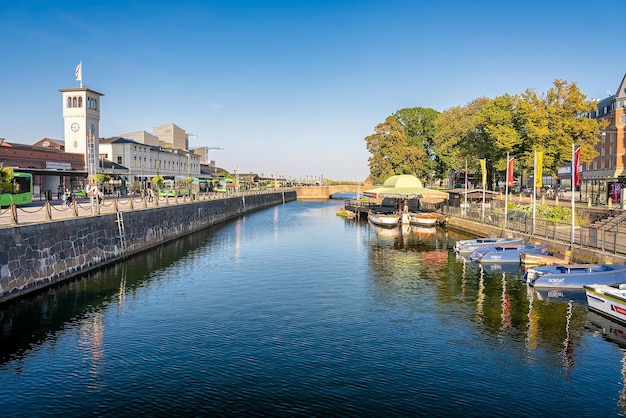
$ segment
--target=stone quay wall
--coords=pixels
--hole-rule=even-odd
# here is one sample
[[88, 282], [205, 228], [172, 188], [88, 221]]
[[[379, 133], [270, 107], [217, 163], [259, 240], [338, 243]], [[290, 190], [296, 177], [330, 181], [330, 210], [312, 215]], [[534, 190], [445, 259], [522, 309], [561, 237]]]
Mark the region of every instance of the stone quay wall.
[[[129, 211], [0, 229], [0, 304], [26, 294], [83, 274], [128, 256], [236, 217], [242, 214], [273, 206], [298, 199], [295, 191], [280, 192], [250, 195]], [[120, 223], [123, 224], [123, 240], [120, 232]]]

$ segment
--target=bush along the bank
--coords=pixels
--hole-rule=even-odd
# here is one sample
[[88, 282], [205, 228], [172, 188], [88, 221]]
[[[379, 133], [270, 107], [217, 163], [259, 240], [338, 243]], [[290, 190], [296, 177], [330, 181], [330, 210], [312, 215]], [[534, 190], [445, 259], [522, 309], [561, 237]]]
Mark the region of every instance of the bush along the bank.
[[[562, 223], [571, 223], [572, 212], [570, 208], [563, 206], [559, 206], [540, 204], [536, 206], [536, 218], [544, 220]], [[509, 202], [507, 206], [508, 212], [515, 212], [519, 214], [522, 213], [527, 217], [532, 218], [533, 214], [533, 205], [522, 205]], [[587, 220], [575, 214], [575, 224], [581, 226], [586, 226]], [[504, 213], [504, 209], [502, 208], [498, 210], [500, 213]]]

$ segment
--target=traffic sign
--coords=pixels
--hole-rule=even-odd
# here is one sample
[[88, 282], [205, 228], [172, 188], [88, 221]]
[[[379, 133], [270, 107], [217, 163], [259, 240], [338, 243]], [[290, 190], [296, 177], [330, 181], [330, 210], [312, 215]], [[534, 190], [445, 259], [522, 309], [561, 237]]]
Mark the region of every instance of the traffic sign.
[[87, 195], [92, 196], [94, 196], [96, 189], [96, 184], [94, 183], [89, 183], [87, 187], [86, 186], [86, 191]]

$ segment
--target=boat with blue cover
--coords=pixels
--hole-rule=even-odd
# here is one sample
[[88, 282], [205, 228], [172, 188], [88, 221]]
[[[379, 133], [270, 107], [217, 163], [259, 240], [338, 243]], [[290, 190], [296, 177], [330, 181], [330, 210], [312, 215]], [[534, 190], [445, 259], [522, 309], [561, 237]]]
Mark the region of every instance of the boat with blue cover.
[[535, 267], [528, 269], [523, 276], [523, 280], [530, 286], [537, 288], [558, 288], [581, 289], [586, 285], [599, 284], [611, 285], [619, 283], [626, 283], [626, 265], [614, 264], [564, 264], [558, 265]]
[[549, 250], [548, 246], [544, 244], [501, 244], [503, 245], [487, 246], [475, 250], [470, 256], [470, 260], [481, 263], [520, 263], [520, 253], [522, 252], [526, 254], [548, 254]]
[[487, 246], [492, 246], [502, 244], [524, 244], [524, 238], [512, 238], [506, 237], [502, 238], [492, 237], [485, 237], [487, 238], [482, 238], [466, 240], [461, 240], [456, 242], [453, 248], [455, 252], [459, 254], [459, 255], [468, 256], [473, 252], [479, 248]]

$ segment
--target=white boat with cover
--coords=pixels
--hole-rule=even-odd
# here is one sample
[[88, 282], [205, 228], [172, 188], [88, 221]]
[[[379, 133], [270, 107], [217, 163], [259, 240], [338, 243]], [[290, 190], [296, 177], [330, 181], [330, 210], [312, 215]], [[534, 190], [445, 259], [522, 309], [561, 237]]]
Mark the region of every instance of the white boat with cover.
[[584, 287], [587, 299], [588, 308], [599, 313], [622, 323], [626, 323], [626, 283], [607, 285], [599, 284], [585, 285]]
[[422, 226], [436, 226], [439, 221], [439, 214], [432, 212], [410, 212], [409, 215], [411, 225]]
[[468, 256], [476, 250], [480, 248], [485, 246], [489, 246], [509, 244], [524, 244], [524, 238], [508, 238], [486, 237], [487, 238], [482, 238], [467, 240], [461, 240], [456, 242], [454, 246], [454, 251], [460, 255]]
[[389, 227], [389, 228], [398, 226], [400, 221], [400, 214], [385, 212], [380, 212], [370, 211], [368, 214], [368, 221], [375, 225], [385, 227]]

